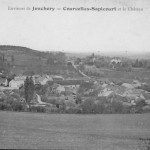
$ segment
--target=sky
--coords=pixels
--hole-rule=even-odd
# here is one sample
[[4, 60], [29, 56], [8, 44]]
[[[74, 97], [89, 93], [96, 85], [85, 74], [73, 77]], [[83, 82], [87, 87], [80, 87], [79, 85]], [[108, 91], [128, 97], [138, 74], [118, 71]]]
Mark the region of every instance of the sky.
[[[23, 46], [38, 50], [45, 51], [59, 51], [83, 53], [91, 52], [100, 53], [121, 53], [125, 55], [133, 53], [143, 53], [150, 52], [150, 1], [148, 0], [89, 0], [22, 0], [0, 0], [0, 45], [8, 45]], [[83, 7], [87, 8], [94, 7], [98, 7], [109, 8], [116, 7], [117, 11], [64, 11], [63, 8], [65, 7], [75, 8], [78, 7]], [[33, 7], [40, 7], [61, 8], [61, 10], [47, 11], [37, 10], [39, 11], [32, 11]], [[31, 10], [9, 10], [8, 8], [25, 8], [29, 7]], [[128, 11], [128, 7], [143, 9], [143, 11]], [[122, 10], [123, 7], [126, 8], [126, 12]], [[121, 11], [117, 10], [121, 7]]]

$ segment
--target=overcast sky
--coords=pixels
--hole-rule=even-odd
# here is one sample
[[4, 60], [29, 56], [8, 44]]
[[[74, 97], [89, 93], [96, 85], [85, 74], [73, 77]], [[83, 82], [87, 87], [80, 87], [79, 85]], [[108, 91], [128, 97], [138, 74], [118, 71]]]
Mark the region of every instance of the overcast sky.
[[[25, 46], [33, 49], [40, 50], [64, 51], [77, 52], [89, 52], [110, 53], [121, 52], [123, 53], [150, 52], [150, 4], [149, 0], [112, 0], [90, 0], [24, 0], [0, 0], [0, 45], [8, 45]], [[53, 7], [57, 8], [70, 7], [113, 7], [120, 8], [124, 7], [126, 8], [130, 7], [143, 8], [143, 11], [116, 11], [110, 12], [80, 11], [65, 11], [61, 10], [51, 11], [30, 11], [8, 10], [8, 7], [28, 7], [32, 8], [33, 7]]]

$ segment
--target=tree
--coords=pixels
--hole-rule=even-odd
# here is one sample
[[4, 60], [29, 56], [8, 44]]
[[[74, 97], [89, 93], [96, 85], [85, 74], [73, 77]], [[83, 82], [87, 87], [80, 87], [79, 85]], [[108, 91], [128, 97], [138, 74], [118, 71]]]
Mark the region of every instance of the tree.
[[56, 53], [56, 56], [55, 54], [58, 64], [62, 64], [61, 65], [66, 63], [66, 61], [67, 57], [66, 57], [65, 53], [61, 52], [57, 52], [59, 53]]
[[139, 66], [139, 62], [137, 58], [135, 62], [135, 67], [138, 67]]
[[33, 98], [34, 94], [34, 88], [35, 90], [34, 85], [34, 84], [32, 76], [29, 78], [29, 90], [30, 88], [29, 92], [29, 96], [30, 102]]
[[141, 61], [143, 60], [139, 61], [139, 67], [142, 68], [143, 66], [143, 62]]
[[5, 54], [2, 54], [2, 61], [4, 64], [5, 60]]
[[48, 58], [46, 63], [48, 64], [46, 65], [54, 65], [56, 59], [54, 54], [52, 52], [50, 55], [49, 53], [49, 58]]
[[77, 95], [76, 102], [76, 104], [81, 104], [82, 102], [81, 96]]
[[29, 78], [27, 77], [24, 83], [24, 92], [25, 98], [27, 105], [29, 102], [29, 93], [28, 95], [29, 87]]
[[11, 59], [12, 64], [14, 64], [14, 54], [13, 56], [12, 54]]
[[81, 105], [82, 111], [84, 113], [94, 113], [94, 106], [93, 108], [94, 104], [94, 100], [91, 100], [91, 98], [88, 98], [88, 99], [84, 101]]
[[144, 64], [143, 64], [146, 69], [147, 66], [147, 60], [144, 60]]
[[24, 90], [25, 98], [26, 102], [29, 107], [30, 110], [30, 103], [33, 98], [34, 94], [34, 83], [32, 77], [28, 78], [30, 77], [27, 77], [24, 84]]
[[75, 62], [77, 64], [79, 64], [81, 62], [81, 58], [77, 58]]

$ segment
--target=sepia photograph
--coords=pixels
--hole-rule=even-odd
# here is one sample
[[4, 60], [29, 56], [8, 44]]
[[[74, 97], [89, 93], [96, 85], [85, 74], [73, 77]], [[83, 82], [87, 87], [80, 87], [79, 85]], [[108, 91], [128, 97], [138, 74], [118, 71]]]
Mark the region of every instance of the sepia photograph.
[[0, 0], [0, 149], [38, 149], [61, 150], [150, 150], [150, 0], [10, 0]]

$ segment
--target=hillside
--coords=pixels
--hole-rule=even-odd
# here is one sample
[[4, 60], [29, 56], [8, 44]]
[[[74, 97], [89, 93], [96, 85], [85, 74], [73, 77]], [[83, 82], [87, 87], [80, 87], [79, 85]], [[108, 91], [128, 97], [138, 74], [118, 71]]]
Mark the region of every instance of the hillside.
[[[78, 74], [74, 68], [70, 66], [67, 66], [66, 62], [66, 58], [65, 53], [59, 52], [44, 52], [31, 49], [26, 47], [16, 46], [5, 45], [1, 45], [0, 48], [0, 61], [1, 65], [0, 66], [1, 67], [0, 69], [7, 70], [7, 72], [10, 72], [16, 74], [40, 74], [44, 73], [51, 74], [59, 74], [63, 75], [70, 74], [71, 76], [74, 75], [78, 76]], [[54, 65], [54, 61], [59, 62], [55, 64]], [[48, 61], [49, 58], [49, 63]]]

